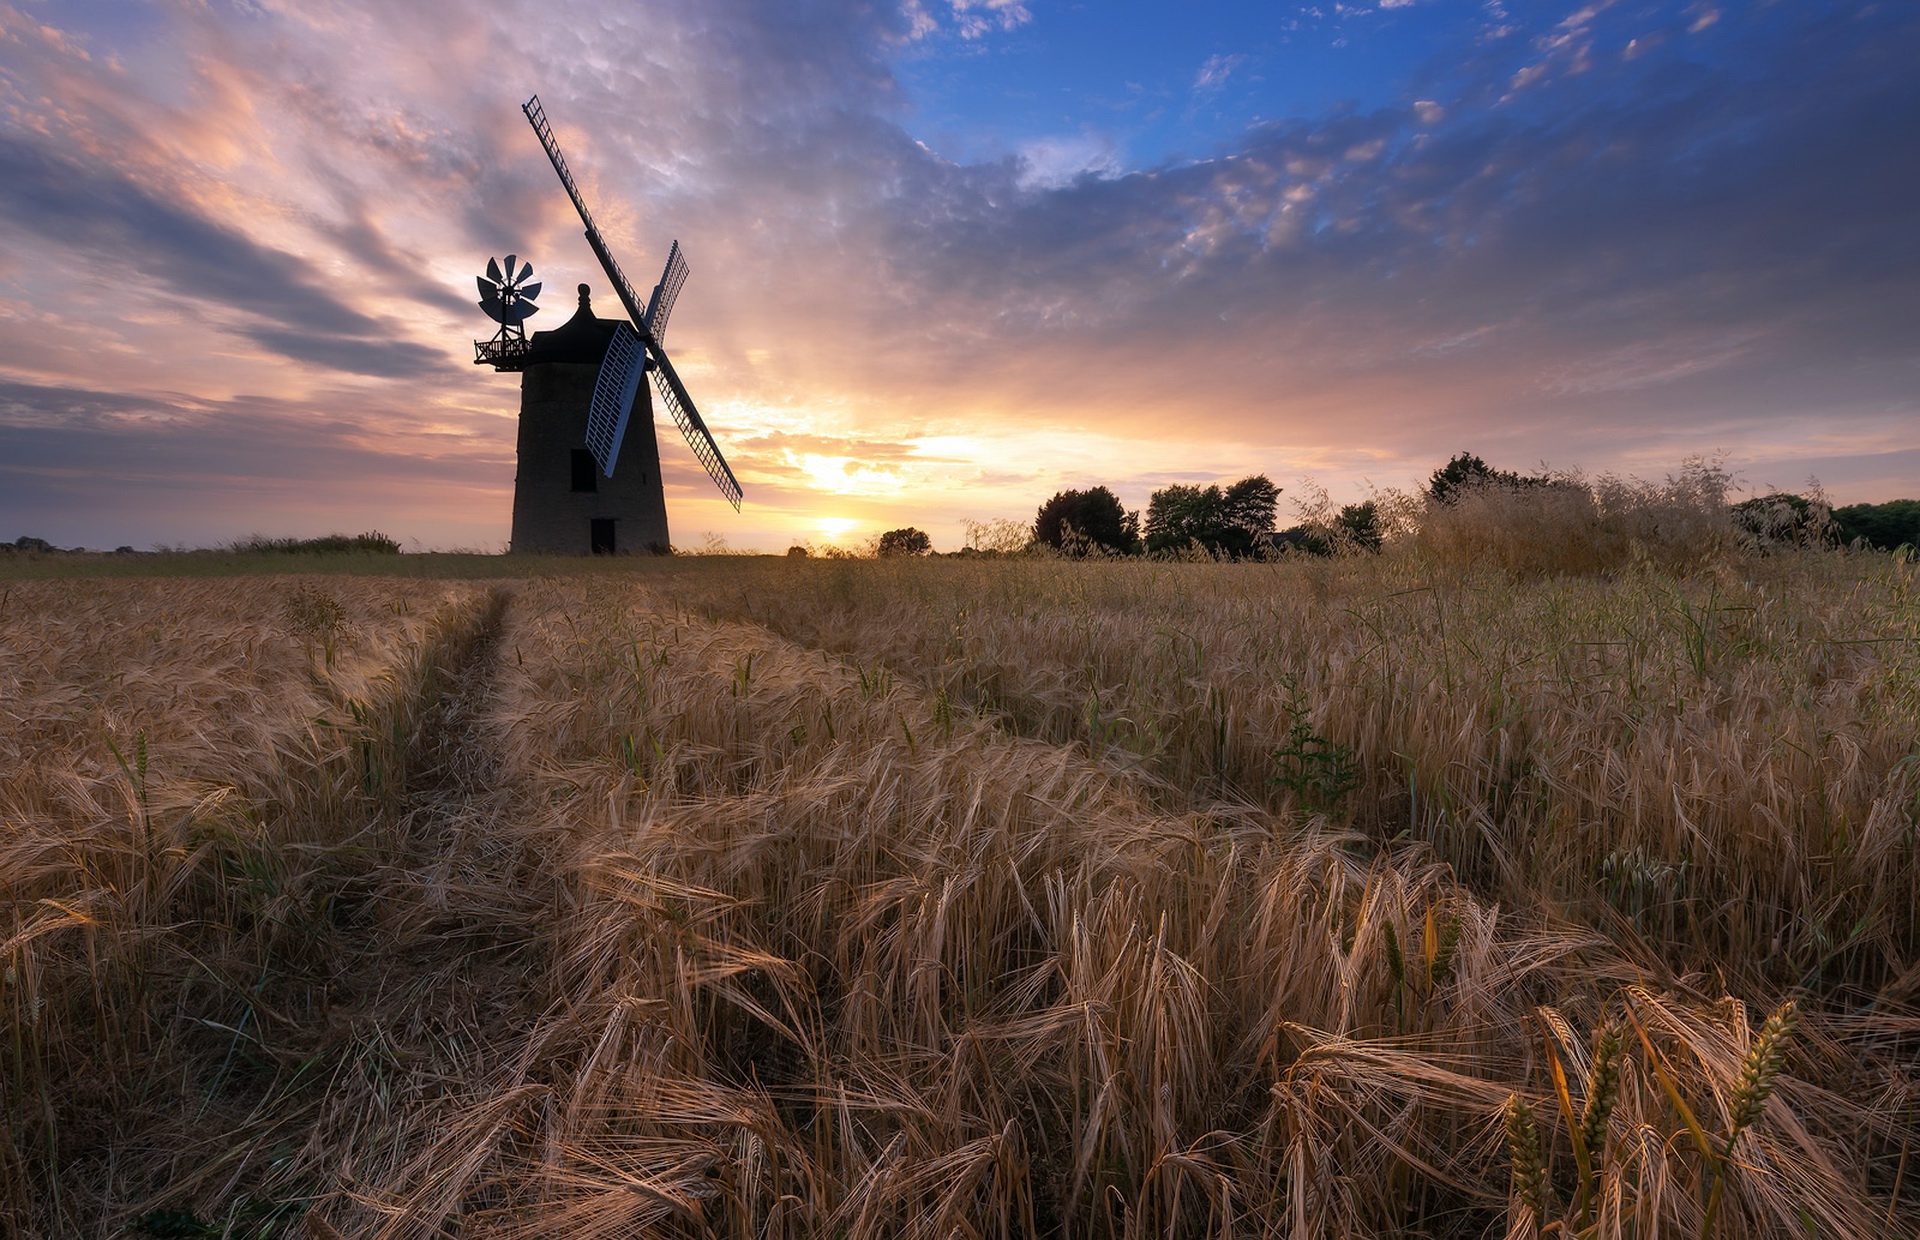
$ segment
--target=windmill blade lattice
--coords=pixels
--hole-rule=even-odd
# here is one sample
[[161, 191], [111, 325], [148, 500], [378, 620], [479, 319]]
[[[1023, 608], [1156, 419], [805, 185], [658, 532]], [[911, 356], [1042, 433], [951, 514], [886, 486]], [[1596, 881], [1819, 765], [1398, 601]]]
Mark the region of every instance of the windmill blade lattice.
[[645, 369], [646, 350], [638, 334], [623, 323], [615, 331], [599, 371], [590, 403], [585, 440], [603, 476], [612, 478], [640, 381]]
[[660, 280], [655, 286], [647, 308], [647, 323], [656, 341], [663, 343], [667, 324], [673, 307], [690, 271], [677, 239], [671, 245], [669, 256]]
[[658, 367], [653, 372], [655, 386], [679, 429], [715, 484], [736, 510], [740, 509], [743, 491], [665, 354], [656, 350], [653, 355]]

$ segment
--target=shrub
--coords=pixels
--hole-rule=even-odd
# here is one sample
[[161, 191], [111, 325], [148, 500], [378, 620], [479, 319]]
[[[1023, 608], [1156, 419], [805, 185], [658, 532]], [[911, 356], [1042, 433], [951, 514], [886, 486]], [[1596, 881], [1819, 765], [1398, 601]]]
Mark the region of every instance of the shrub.
[[961, 524], [966, 536], [966, 544], [962, 552], [993, 556], [1019, 554], [1034, 543], [1032, 525], [1008, 518], [997, 518], [984, 521], [962, 519]]
[[1462, 494], [1489, 486], [1495, 486], [1515, 489], [1538, 484], [1546, 480], [1541, 477], [1526, 477], [1510, 471], [1496, 470], [1475, 454], [1460, 452], [1430, 476], [1427, 493], [1433, 501], [1444, 504], [1451, 503]]
[[877, 547], [877, 554], [882, 557], [897, 557], [902, 556], [915, 557], [928, 555], [932, 549], [931, 539], [927, 534], [913, 527], [889, 530], [881, 535]]
[[1519, 576], [1582, 575], [1611, 572], [1641, 561], [1680, 571], [1725, 557], [1738, 542], [1725, 498], [1729, 478], [1714, 464], [1690, 460], [1678, 475], [1658, 484], [1604, 475], [1590, 485], [1576, 474], [1541, 478], [1518, 485], [1485, 482], [1455, 487], [1444, 501], [1428, 500], [1418, 515], [1415, 545], [1436, 563], [1450, 568], [1497, 567]]
[[1735, 527], [1760, 549], [1790, 546], [1824, 546], [1834, 541], [1835, 529], [1830, 508], [1822, 498], [1781, 492], [1750, 498], [1732, 507], [1732, 515]]
[[1335, 517], [1335, 542], [1338, 549], [1377, 553], [1384, 543], [1384, 533], [1381, 523], [1379, 507], [1375, 501], [1370, 500], [1362, 503], [1345, 505]]
[[323, 554], [356, 553], [393, 555], [400, 552], [399, 541], [376, 531], [350, 536], [337, 533], [308, 539], [286, 538], [270, 538], [256, 533], [231, 545], [231, 550], [241, 553]]

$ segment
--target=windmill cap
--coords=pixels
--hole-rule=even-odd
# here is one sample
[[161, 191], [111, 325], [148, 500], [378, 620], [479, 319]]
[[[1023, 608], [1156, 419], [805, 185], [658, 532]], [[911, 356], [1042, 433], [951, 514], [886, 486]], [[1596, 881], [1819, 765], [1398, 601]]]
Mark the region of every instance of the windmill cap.
[[534, 333], [524, 360], [525, 365], [558, 362], [598, 365], [604, 357], [609, 341], [622, 320], [597, 318], [590, 304], [590, 285], [583, 283], [578, 286], [580, 307], [568, 321], [551, 330]]

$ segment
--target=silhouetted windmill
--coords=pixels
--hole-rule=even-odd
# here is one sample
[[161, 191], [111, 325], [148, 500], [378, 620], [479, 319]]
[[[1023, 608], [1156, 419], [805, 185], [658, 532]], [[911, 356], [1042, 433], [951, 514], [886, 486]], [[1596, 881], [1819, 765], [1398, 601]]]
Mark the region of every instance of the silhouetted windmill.
[[493, 341], [476, 343], [476, 363], [523, 373], [512, 534], [513, 551], [571, 554], [625, 550], [665, 551], [670, 547], [650, 398], [640, 380], [646, 371], [698, 460], [737, 511], [743, 492], [661, 345], [668, 319], [689, 269], [675, 240], [661, 277], [644, 309], [598, 231], [536, 96], [522, 106], [583, 222], [588, 241], [628, 315], [627, 323], [594, 316], [586, 284], [579, 285], [580, 308], [565, 325], [516, 343], [511, 338], [535, 308], [525, 286], [515, 284], [511, 255], [504, 278], [490, 261], [493, 296], [507, 318], [489, 308], [487, 278], [481, 278], [482, 306], [503, 325]]

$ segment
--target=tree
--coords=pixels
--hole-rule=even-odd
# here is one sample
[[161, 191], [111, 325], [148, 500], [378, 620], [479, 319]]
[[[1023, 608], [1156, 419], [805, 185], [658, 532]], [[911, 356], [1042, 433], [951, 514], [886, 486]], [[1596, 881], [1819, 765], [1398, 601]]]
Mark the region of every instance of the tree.
[[1135, 551], [1139, 540], [1139, 515], [1126, 510], [1116, 495], [1104, 485], [1086, 490], [1070, 490], [1057, 493], [1038, 510], [1032, 530], [1036, 541], [1070, 554], [1084, 554], [1096, 548], [1123, 554]]
[[1920, 546], [1920, 499], [1899, 499], [1880, 504], [1859, 504], [1843, 506], [1834, 510], [1833, 515], [1843, 541], [1864, 540], [1867, 545], [1882, 550], [1893, 550], [1903, 545]]
[[1383, 533], [1380, 526], [1378, 508], [1374, 500], [1342, 507], [1335, 519], [1335, 531], [1342, 541], [1357, 550], [1375, 552], [1381, 549], [1383, 542]]
[[1280, 488], [1263, 475], [1254, 475], [1236, 482], [1223, 491], [1218, 485], [1201, 487], [1176, 484], [1155, 492], [1150, 499], [1145, 527], [1147, 549], [1152, 552], [1181, 550], [1196, 543], [1211, 554], [1239, 557], [1252, 554], [1256, 548], [1270, 542]]
[[908, 527], [889, 531], [881, 535], [878, 545], [878, 555], [882, 557], [908, 556], [913, 557], [928, 555], [932, 549], [931, 539], [927, 534], [913, 527]]
[[1257, 548], [1268, 542], [1275, 526], [1275, 513], [1281, 489], [1264, 475], [1254, 475], [1233, 484], [1224, 492], [1221, 516], [1223, 528], [1222, 549], [1237, 557], [1252, 555]]
[[1461, 451], [1430, 476], [1428, 494], [1435, 501], [1443, 504], [1450, 503], [1462, 492], [1476, 488], [1494, 486], [1518, 488], [1534, 484], [1537, 480], [1524, 477], [1513, 472], [1494, 469], [1476, 455]]

